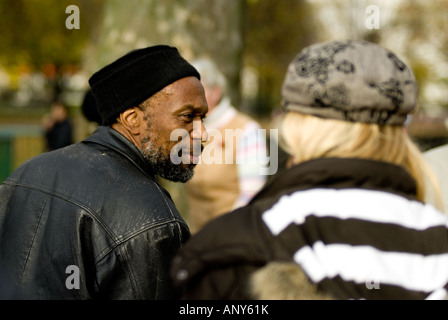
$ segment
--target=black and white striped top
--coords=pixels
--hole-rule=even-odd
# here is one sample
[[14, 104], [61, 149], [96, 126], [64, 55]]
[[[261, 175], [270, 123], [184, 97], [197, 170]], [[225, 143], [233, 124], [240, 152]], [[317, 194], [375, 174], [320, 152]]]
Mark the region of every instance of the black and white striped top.
[[398, 298], [444, 298], [447, 294], [445, 287], [448, 282], [447, 221], [446, 217], [431, 206], [390, 193], [381, 191], [361, 189], [330, 189], [316, 188], [282, 196], [276, 204], [262, 215], [263, 220], [273, 235], [278, 235], [286, 230], [292, 223], [295, 227], [288, 231], [306, 233], [306, 241], [297, 244], [297, 249], [293, 256], [293, 260], [298, 263], [314, 283], [326, 283], [326, 287], [332, 287], [331, 282], [336, 279], [341, 293], [356, 298], [365, 298], [393, 294]]

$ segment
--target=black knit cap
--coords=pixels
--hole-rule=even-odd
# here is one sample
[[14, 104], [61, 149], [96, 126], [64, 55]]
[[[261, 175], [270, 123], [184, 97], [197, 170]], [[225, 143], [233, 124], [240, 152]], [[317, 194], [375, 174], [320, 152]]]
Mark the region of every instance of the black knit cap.
[[138, 105], [173, 82], [186, 77], [193, 76], [200, 79], [200, 76], [196, 69], [179, 54], [177, 48], [165, 45], [154, 46], [135, 50], [130, 52], [93, 74], [89, 80], [89, 83], [104, 125], [108, 125], [114, 123], [119, 114], [127, 109]]

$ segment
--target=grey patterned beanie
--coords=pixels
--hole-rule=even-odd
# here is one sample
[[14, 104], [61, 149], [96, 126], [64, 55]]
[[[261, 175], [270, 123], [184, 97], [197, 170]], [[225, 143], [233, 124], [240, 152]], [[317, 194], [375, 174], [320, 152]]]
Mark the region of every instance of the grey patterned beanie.
[[297, 55], [289, 65], [282, 89], [283, 108], [287, 111], [295, 111], [324, 118], [336, 119], [354, 122], [372, 123], [382, 125], [403, 125], [408, 115], [416, 106], [418, 90], [414, 75], [409, 67], [399, 59], [390, 51], [376, 44], [364, 41], [347, 40], [315, 44], [305, 48]]

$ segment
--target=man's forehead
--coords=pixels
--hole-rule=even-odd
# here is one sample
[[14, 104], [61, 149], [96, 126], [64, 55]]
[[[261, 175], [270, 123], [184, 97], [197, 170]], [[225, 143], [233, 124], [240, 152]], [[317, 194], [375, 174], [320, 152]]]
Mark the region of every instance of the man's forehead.
[[173, 93], [186, 86], [191, 87], [203, 87], [202, 83], [201, 82], [198, 78], [190, 76], [191, 77], [186, 77], [175, 81], [162, 89], [164, 91]]
[[181, 88], [169, 87], [168, 86], [163, 89], [148, 99], [144, 104], [153, 106], [154, 107], [163, 107], [164, 112], [182, 112], [186, 110], [189, 110], [194, 112], [203, 113], [203, 110], [208, 108], [204, 93], [201, 91], [192, 90], [185, 87]]
[[180, 112], [186, 111], [190, 111], [198, 113], [203, 113], [207, 106], [205, 105], [194, 105], [187, 102], [188, 103], [186, 103], [180, 107], [177, 111]]
[[167, 86], [158, 92], [158, 97], [168, 99], [198, 99], [205, 98], [204, 88], [201, 83], [198, 79], [193, 77], [181, 79]]
[[157, 99], [167, 98], [174, 95], [175, 90], [168, 88], [170, 87], [166, 87], [164, 88], [152, 96], [152, 98]]

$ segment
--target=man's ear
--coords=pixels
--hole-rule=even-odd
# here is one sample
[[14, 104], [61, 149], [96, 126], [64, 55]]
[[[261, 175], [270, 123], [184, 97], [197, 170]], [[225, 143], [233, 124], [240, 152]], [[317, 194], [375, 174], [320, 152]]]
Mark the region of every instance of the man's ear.
[[141, 130], [140, 126], [142, 122], [142, 113], [143, 113], [140, 109], [136, 107], [133, 107], [126, 110], [120, 114], [119, 119], [123, 126], [130, 132], [135, 135], [139, 134]]

